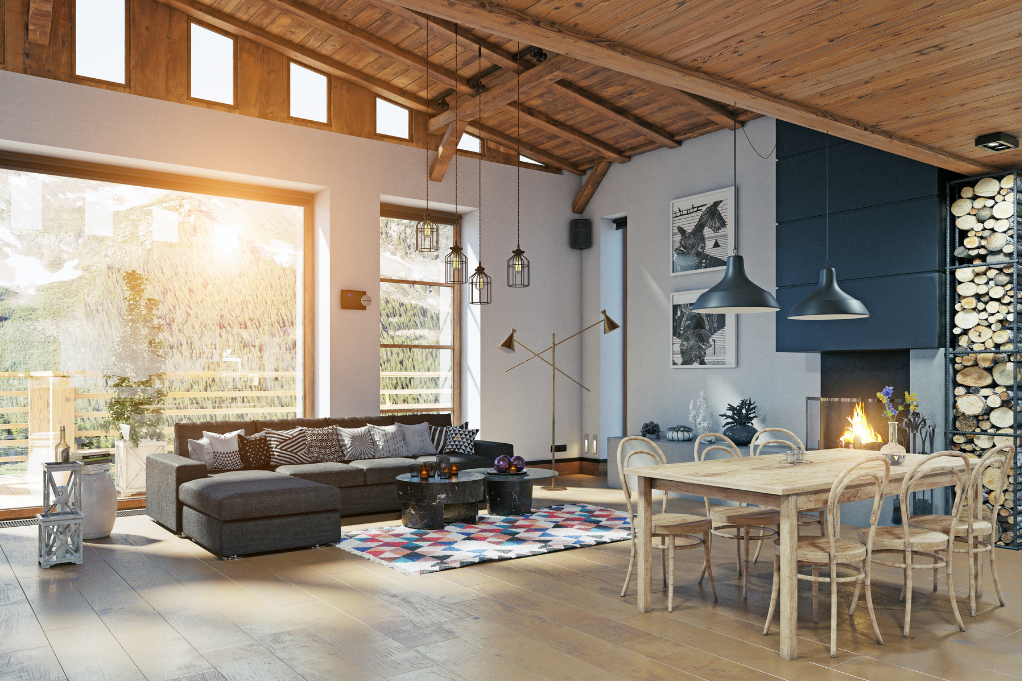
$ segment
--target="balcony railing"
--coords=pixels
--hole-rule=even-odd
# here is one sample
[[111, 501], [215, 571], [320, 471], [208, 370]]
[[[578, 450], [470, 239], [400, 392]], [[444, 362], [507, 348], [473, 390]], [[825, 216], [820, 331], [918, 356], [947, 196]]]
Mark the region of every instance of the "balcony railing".
[[[381, 400], [380, 409], [381, 414], [417, 413], [436, 412], [447, 412], [453, 410], [453, 388], [447, 387], [422, 387], [424, 388], [380, 389]], [[381, 381], [390, 378], [434, 378], [444, 380], [453, 381], [453, 372], [440, 372], [381, 372]], [[427, 395], [446, 396], [447, 400], [443, 402], [391, 402], [391, 396], [409, 397], [414, 395]]]

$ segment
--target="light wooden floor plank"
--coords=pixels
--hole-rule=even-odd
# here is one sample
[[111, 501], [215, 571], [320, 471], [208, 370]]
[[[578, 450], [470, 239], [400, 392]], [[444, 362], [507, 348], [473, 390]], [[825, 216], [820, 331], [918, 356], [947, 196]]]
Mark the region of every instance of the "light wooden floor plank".
[[9, 653], [0, 654], [0, 678], [4, 681], [68, 681], [52, 649], [47, 645], [43, 647]]
[[212, 666], [165, 620], [145, 602], [141, 604], [99, 610], [100, 617], [121, 646], [149, 681], [163, 680], [210, 670]]
[[114, 637], [100, 621], [97, 625], [77, 626], [48, 631], [47, 638], [69, 681], [143, 681], [145, 677]]
[[46, 637], [31, 607], [27, 601], [0, 606], [0, 653], [8, 653], [42, 647], [48, 645]]

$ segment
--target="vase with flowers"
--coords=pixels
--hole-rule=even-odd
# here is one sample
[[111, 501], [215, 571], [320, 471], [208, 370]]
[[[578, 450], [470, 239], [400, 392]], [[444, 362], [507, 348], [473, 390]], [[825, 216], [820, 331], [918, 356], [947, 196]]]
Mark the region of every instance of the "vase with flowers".
[[906, 449], [898, 443], [898, 425], [897, 418], [898, 412], [908, 409], [911, 413], [917, 411], [918, 407], [917, 395], [906, 391], [903, 403], [899, 405], [894, 405], [892, 397], [894, 387], [888, 386], [876, 394], [878, 399], [884, 406], [884, 415], [888, 422], [889, 432], [888, 443], [881, 448], [881, 453], [888, 457], [892, 464], [900, 464], [903, 460]]

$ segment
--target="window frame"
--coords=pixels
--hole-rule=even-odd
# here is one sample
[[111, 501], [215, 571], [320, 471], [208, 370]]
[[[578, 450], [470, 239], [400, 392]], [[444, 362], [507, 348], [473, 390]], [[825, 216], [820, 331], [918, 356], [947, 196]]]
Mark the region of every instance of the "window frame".
[[[461, 285], [430, 281], [386, 278], [381, 275], [380, 283], [446, 287], [453, 289], [453, 345], [405, 344], [390, 344], [380, 343], [380, 349], [435, 349], [452, 351], [452, 404], [450, 408], [442, 407], [418, 407], [411, 405], [407, 408], [384, 409], [381, 405], [380, 413], [394, 415], [420, 413], [452, 413], [452, 424], [461, 423], [462, 347], [462, 289]], [[380, 208], [380, 219], [387, 218], [419, 222], [425, 216], [425, 210], [383, 203]], [[430, 210], [430, 217], [437, 223], [451, 225], [456, 231], [457, 242], [461, 243], [461, 216], [457, 214]]]
[[[192, 102], [199, 102], [217, 107], [222, 107], [231, 111], [237, 111], [239, 107], [239, 67], [240, 49], [238, 37], [200, 20], [193, 18], [189, 16], [186, 45], [187, 55], [186, 77], [187, 99]], [[233, 83], [232, 104], [225, 103], [193, 96], [191, 91], [192, 59], [192, 25], [196, 25], [211, 32], [216, 33], [231, 40], [233, 45], [233, 55], [232, 60], [233, 74], [232, 79]]]
[[[288, 99], [288, 120], [291, 121], [314, 125], [332, 129], [333, 125], [333, 101], [332, 97], [333, 91], [333, 84], [330, 74], [326, 72], [303, 63], [297, 60], [289, 58], [286, 79], [286, 84]], [[291, 113], [291, 64], [326, 77], [326, 108], [327, 118], [326, 122], [294, 116]]]
[[[70, 6], [71, 24], [71, 76], [73, 81], [100, 85], [104, 87], [124, 91], [131, 91], [131, 4], [130, 0], [124, 0], [125, 8], [125, 34], [124, 55], [125, 59], [124, 70], [124, 83], [102, 79], [90, 76], [85, 76], [77, 74], [77, 0], [71, 0]], [[0, 26], [0, 35], [6, 37], [4, 30], [7, 26]], [[6, 14], [6, 0], [0, 6]], [[0, 63], [3, 63], [4, 55], [0, 55]], [[3, 48], [5, 53], [6, 40]]]
[[[411, 108], [379, 95], [375, 95], [373, 111], [374, 116], [373, 125], [373, 130], [375, 137], [387, 140], [400, 140], [406, 143], [413, 142], [413, 112]], [[404, 109], [408, 112], [408, 133], [407, 137], [401, 137], [378, 132], [378, 124], [376, 100], [380, 100], [397, 107]]]

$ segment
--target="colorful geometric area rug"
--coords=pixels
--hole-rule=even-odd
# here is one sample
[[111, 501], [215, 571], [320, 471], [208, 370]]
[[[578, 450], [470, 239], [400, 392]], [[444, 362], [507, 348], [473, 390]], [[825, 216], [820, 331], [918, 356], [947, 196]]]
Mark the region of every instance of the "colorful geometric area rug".
[[597, 506], [579, 504], [546, 507], [524, 516], [498, 516], [480, 515], [477, 524], [452, 523], [441, 530], [415, 530], [402, 526], [345, 532], [338, 547], [409, 575], [425, 574], [487, 562], [505, 560], [630, 539], [631, 526], [625, 513]]

